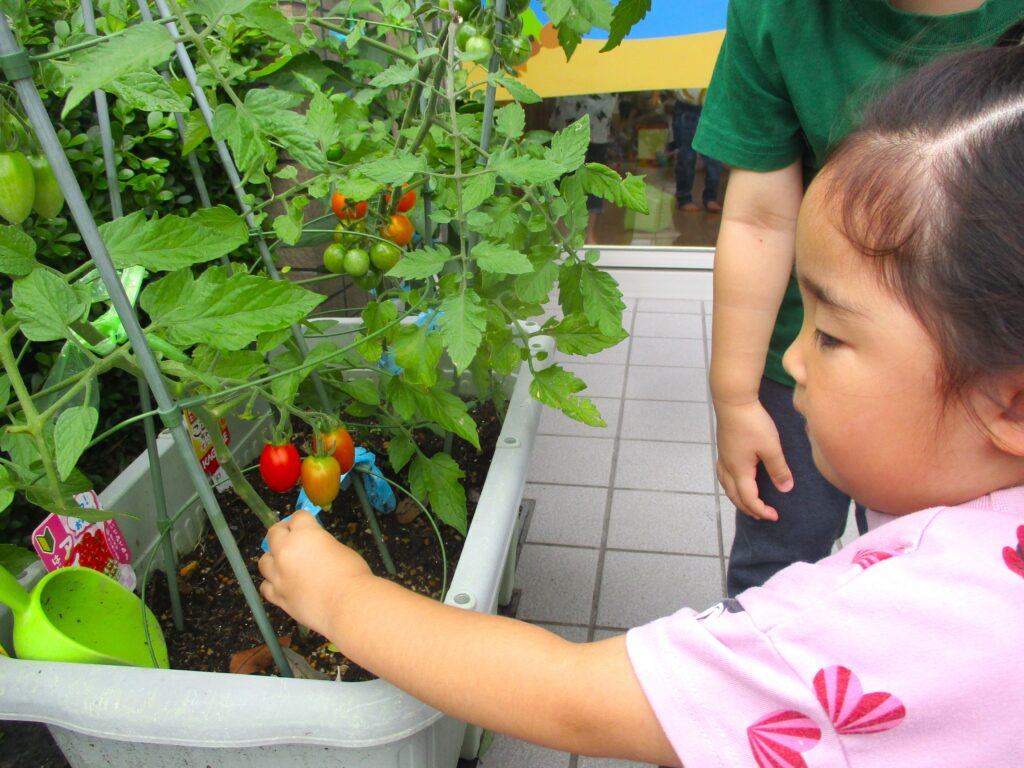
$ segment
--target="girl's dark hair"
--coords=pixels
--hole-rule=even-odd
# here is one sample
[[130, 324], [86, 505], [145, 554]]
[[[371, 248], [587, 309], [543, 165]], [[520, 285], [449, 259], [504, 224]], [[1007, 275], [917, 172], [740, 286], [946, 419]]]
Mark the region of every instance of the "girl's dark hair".
[[882, 282], [919, 318], [939, 348], [943, 363], [939, 387], [947, 398], [964, 396], [968, 388], [1010, 371], [1024, 369], [1024, 46], [975, 50], [942, 57], [908, 77], [870, 107], [861, 126], [836, 148], [826, 167], [827, 198], [836, 204], [838, 228], [860, 252], [876, 258]]

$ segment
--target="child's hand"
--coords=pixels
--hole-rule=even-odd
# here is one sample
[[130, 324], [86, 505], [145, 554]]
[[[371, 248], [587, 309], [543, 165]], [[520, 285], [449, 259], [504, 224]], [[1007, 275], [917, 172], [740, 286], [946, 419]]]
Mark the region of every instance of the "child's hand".
[[347, 589], [360, 580], [372, 575], [365, 561], [355, 552], [339, 542], [323, 529], [312, 515], [303, 510], [297, 512], [288, 520], [274, 525], [267, 533], [268, 552], [259, 559], [259, 570], [265, 580], [260, 586], [260, 593], [267, 600], [283, 609], [301, 624], [329, 637], [332, 616], [338, 609]]
[[755, 519], [778, 520], [778, 512], [759, 497], [756, 481], [756, 470], [759, 462], [763, 462], [772, 481], [780, 491], [787, 492], [793, 487], [792, 474], [784, 457], [778, 432], [772, 419], [759, 401], [743, 405], [715, 405], [717, 424], [717, 476], [728, 497], [741, 512]]

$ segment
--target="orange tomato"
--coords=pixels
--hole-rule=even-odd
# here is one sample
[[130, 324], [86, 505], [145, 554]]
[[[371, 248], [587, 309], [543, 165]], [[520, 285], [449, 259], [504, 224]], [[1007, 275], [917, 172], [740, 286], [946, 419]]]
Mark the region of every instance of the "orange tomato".
[[405, 216], [401, 214], [395, 214], [390, 217], [388, 225], [381, 230], [382, 235], [387, 239], [399, 246], [404, 247], [412, 240], [414, 229], [411, 221]]
[[[396, 207], [398, 212], [403, 213], [410, 210], [414, 207], [417, 197], [415, 189], [407, 189], [408, 185], [403, 184], [403, 189], [404, 191]], [[386, 194], [386, 202], [390, 204], [390, 194]]]
[[[323, 433], [324, 450], [332, 455], [338, 463], [342, 474], [347, 473], [354, 466], [354, 442], [348, 431], [342, 426], [338, 426], [333, 430]], [[314, 448], [318, 453], [320, 449], [318, 441], [314, 440]]]
[[357, 219], [361, 219], [365, 216], [368, 204], [364, 201], [356, 202], [349, 202], [345, 196], [335, 191], [332, 198], [332, 208], [336, 216], [342, 220]]

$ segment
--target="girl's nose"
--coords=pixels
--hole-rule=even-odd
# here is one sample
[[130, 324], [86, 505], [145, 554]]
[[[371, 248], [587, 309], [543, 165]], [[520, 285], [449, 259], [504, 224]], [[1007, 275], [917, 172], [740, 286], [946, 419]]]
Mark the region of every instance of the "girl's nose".
[[795, 379], [798, 384], [803, 384], [805, 371], [803, 359], [802, 345], [807, 335], [806, 324], [801, 330], [797, 337], [787, 349], [783, 356], [782, 363], [785, 371]]

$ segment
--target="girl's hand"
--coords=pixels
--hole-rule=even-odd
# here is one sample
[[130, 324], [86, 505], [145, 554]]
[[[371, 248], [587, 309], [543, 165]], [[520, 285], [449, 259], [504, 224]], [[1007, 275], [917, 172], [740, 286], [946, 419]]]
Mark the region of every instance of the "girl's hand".
[[758, 400], [744, 405], [728, 405], [716, 404], [718, 462], [716, 470], [718, 479], [730, 500], [745, 514], [755, 519], [776, 521], [779, 512], [766, 504], [759, 496], [756, 480], [757, 464], [762, 461], [776, 488], [785, 493], [793, 488], [792, 474], [785, 460], [777, 429], [772, 419]]
[[260, 594], [268, 601], [283, 609], [301, 624], [329, 638], [332, 617], [337, 611], [348, 589], [373, 575], [361, 556], [335, 539], [306, 510], [296, 512], [289, 520], [274, 525], [267, 533], [268, 552], [260, 558], [258, 568], [265, 580], [260, 586]]

